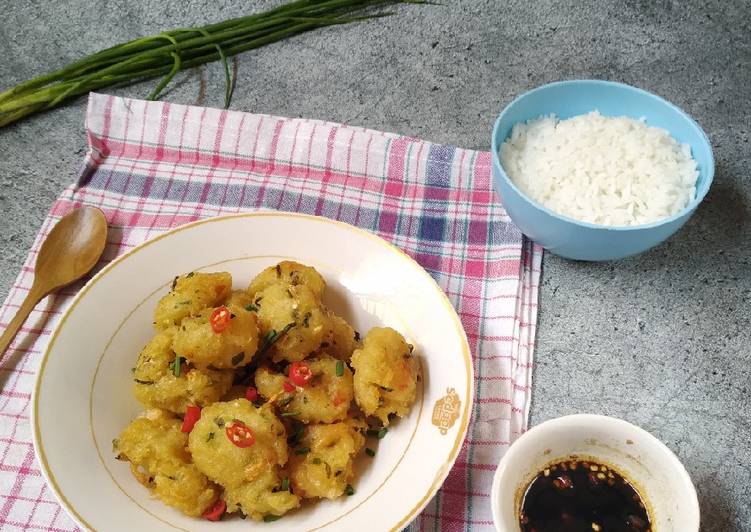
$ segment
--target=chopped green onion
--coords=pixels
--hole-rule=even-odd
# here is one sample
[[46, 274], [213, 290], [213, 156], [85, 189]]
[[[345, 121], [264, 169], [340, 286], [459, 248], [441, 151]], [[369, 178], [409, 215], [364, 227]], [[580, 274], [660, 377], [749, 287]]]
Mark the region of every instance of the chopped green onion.
[[135, 382], [142, 385], [153, 385], [154, 383], [154, 381], [146, 380], [134, 379]]
[[283, 417], [288, 417], [299, 416], [301, 412], [297, 411], [292, 411], [294, 412], [284, 412], [280, 414]]
[[268, 514], [263, 517], [263, 521], [266, 522], [271, 522], [279, 520], [282, 517], [280, 516], [275, 515], [271, 514]]
[[259, 308], [255, 305], [253, 304], [249, 304], [245, 306], [245, 310], [249, 311], [250, 312], [258, 312]]
[[318, 457], [316, 457], [311, 460], [311, 462], [312, 464], [317, 465], [321, 464], [321, 459]]
[[206, 442], [207, 442], [211, 441], [214, 437], [214, 432], [209, 432], [208, 436], [207, 437]]
[[374, 457], [376, 453], [375, 452], [375, 451], [370, 448], [366, 448], [365, 451], [366, 454], [371, 457]]
[[180, 377], [181, 373], [181, 366], [184, 359], [181, 355], [177, 355], [174, 361], [169, 364], [169, 368], [173, 373], [175, 377]]
[[386, 434], [389, 430], [385, 427], [378, 429], [367, 429], [366, 434], [369, 436], [374, 436], [378, 438], [378, 439], [382, 439]]
[[347, 485], [344, 492], [347, 496], [352, 496], [355, 492], [354, 488], [349, 484], [347, 484]]
[[288, 491], [289, 489], [289, 478], [285, 476], [282, 480], [280, 488], [281, 491]]
[[265, 354], [277, 340], [286, 334], [290, 330], [295, 327], [296, 324], [293, 322], [285, 326], [282, 331], [278, 332], [274, 329], [271, 330], [265, 335], [263, 344], [262, 345], [258, 352], [258, 356]]
[[344, 373], [344, 365], [343, 361], [339, 360], [338, 360], [336, 364], [336, 374], [338, 377], [342, 377]]
[[295, 454], [298, 455], [304, 455], [310, 452], [310, 448], [308, 447], [302, 447], [304, 448], [297, 449], [295, 450]]

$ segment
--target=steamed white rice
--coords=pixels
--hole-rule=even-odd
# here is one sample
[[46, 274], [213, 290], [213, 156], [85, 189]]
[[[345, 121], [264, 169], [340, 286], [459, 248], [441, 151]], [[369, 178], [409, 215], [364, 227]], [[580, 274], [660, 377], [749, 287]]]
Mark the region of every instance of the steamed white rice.
[[650, 223], [670, 216], [682, 210], [695, 197], [695, 186], [698, 175], [696, 163], [687, 144], [680, 144], [664, 129], [647, 125], [645, 121], [622, 117], [605, 117], [594, 111], [588, 114], [560, 121], [553, 115], [514, 125], [510, 137], [500, 147], [501, 164], [512, 181], [529, 197], [556, 212], [578, 220], [609, 226], [626, 226]]

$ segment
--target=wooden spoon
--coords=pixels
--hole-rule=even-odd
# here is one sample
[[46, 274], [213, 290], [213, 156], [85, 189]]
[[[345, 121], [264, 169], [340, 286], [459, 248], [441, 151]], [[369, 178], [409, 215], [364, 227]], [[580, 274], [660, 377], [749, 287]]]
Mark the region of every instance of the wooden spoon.
[[105, 247], [107, 232], [107, 221], [101, 210], [91, 207], [83, 207], [72, 211], [63, 217], [53, 228], [42, 245], [37, 257], [34, 280], [28, 295], [0, 338], [0, 360], [21, 326], [38, 302], [48, 294], [79, 279], [89, 272], [97, 262]]

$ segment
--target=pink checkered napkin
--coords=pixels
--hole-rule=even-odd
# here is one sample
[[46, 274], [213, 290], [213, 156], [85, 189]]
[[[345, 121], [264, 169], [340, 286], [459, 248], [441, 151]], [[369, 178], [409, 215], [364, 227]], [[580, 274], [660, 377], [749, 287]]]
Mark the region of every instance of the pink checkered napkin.
[[[6, 326], [30, 288], [39, 244], [57, 220], [73, 208], [86, 203], [103, 209], [111, 227], [102, 265], [164, 230], [204, 217], [261, 209], [303, 212], [337, 219], [376, 233], [414, 257], [445, 290], [463, 322], [474, 357], [476, 397], [469, 432], [456, 463], [441, 490], [409, 528], [436, 530], [491, 528], [492, 522], [489, 496], [494, 468], [507, 447], [526, 427], [530, 399], [531, 371], [542, 250], [525, 239], [510, 221], [491, 186], [490, 153], [470, 151], [375, 131], [312, 120], [291, 119], [91, 94], [87, 116], [89, 150], [79, 182], [65, 190], [53, 206], [17, 280], [0, 311], [0, 327]], [[75, 285], [41, 303], [20, 332], [0, 368], [0, 527], [4, 531], [28, 529], [69, 531], [76, 529], [44, 482], [34, 456], [30, 426], [30, 399], [36, 372], [49, 335], [80, 285]]]

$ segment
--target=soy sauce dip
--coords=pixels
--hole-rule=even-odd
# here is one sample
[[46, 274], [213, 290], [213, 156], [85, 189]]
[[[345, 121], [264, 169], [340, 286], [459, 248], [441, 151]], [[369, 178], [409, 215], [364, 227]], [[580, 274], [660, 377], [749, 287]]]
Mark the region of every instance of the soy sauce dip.
[[550, 465], [538, 473], [526, 489], [522, 502], [520, 516], [520, 527], [523, 532], [646, 532], [652, 530], [649, 516], [642, 498], [630, 482], [612, 468], [596, 462], [573, 458]]

